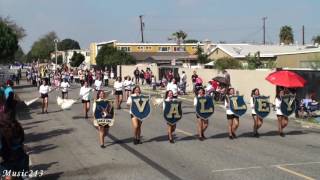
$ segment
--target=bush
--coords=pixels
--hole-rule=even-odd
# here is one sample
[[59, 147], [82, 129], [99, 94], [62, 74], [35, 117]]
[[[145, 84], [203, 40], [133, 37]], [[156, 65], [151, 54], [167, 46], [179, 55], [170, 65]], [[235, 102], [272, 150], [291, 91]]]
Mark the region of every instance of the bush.
[[228, 69], [242, 69], [242, 66], [240, 62], [238, 61], [240, 60], [229, 58], [221, 58], [223, 59], [219, 59], [215, 61], [215, 68], [219, 70]]

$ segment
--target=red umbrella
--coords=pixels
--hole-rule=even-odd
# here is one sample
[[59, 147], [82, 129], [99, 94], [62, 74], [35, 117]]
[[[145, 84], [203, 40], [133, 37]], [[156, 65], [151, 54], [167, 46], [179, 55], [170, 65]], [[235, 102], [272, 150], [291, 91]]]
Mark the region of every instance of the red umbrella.
[[277, 71], [270, 74], [266, 77], [266, 81], [267, 80], [272, 83], [272, 84], [289, 88], [302, 87], [304, 87], [304, 85], [306, 82], [306, 80], [299, 75], [291, 71], [288, 71], [284, 70], [282, 71]]

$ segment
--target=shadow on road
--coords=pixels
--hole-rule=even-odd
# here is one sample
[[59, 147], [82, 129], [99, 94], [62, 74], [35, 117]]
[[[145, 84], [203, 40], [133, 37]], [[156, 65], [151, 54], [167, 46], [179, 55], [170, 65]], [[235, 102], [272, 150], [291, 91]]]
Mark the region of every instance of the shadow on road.
[[58, 146], [52, 144], [49, 144], [45, 145], [41, 145], [30, 147], [31, 150], [28, 152], [31, 154], [40, 154], [42, 152], [54, 149], [58, 147]]
[[46, 119], [48, 120], [42, 120], [36, 121], [25, 123], [23, 123], [24, 126], [37, 124], [40, 123], [46, 122], [51, 119]]
[[[289, 132], [284, 131], [284, 134], [287, 135], [299, 135], [308, 134], [308, 133], [301, 131], [287, 131]], [[262, 136], [279, 136], [279, 132], [277, 131], [269, 131], [269, 132], [261, 134], [259, 135]]]
[[39, 141], [50, 138], [65, 134], [68, 134], [72, 132], [73, 131], [75, 131], [71, 128], [67, 129], [61, 129], [53, 130], [48, 132], [40, 133], [35, 133], [37, 134], [32, 133], [26, 134], [26, 143], [30, 142]]
[[32, 109], [36, 109], [40, 107], [41, 107], [41, 103], [39, 102], [35, 102], [28, 106], [22, 101], [20, 101], [19, 103], [18, 101], [17, 108], [16, 106], [17, 112], [18, 120], [27, 120], [32, 119], [31, 115], [33, 113], [29, 111]]

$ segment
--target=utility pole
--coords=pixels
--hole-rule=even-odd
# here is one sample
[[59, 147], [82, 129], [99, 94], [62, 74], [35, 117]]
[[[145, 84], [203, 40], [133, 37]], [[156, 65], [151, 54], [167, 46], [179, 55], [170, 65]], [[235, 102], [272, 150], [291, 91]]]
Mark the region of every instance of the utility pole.
[[305, 45], [305, 29], [303, 24], [302, 29], [302, 45]]
[[140, 24], [141, 38], [141, 42], [144, 43], [144, 33], [143, 35], [144, 25], [142, 17], [143, 19], [143, 15], [141, 15], [139, 16], [140, 20]]
[[265, 29], [266, 31], [265, 26], [265, 22], [267, 18], [268, 17], [264, 17], [262, 18], [263, 22], [263, 43], [265, 46], [266, 41], [265, 43]]

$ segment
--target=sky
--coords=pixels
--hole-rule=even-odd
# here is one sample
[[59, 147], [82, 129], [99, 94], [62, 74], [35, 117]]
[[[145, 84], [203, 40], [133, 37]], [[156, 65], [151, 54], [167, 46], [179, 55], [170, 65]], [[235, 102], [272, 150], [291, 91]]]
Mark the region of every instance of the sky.
[[263, 35], [262, 26], [262, 18], [267, 16], [266, 25], [266, 41], [269, 43], [279, 43], [279, 34], [281, 26], [288, 25], [293, 29], [295, 42], [302, 44], [302, 25], [305, 25], [305, 39], [306, 43], [311, 43], [312, 37], [320, 34], [319, 12], [320, 0], [199, 0], [0, 0], [0, 16], [5, 17], [9, 17], [26, 30], [27, 35], [20, 43], [25, 53], [29, 51], [33, 43], [46, 34], [51, 31], [55, 31], [60, 39], [70, 38], [79, 42], [82, 49], [89, 49], [90, 42], [100, 42], [112, 40], [117, 40], [120, 42], [141, 42], [141, 37], [140, 28], [139, 15], [143, 15], [143, 20], [145, 25], [144, 34], [145, 42], [168, 42], [168, 38], [174, 32], [181, 30], [185, 31], [188, 35], [187, 39], [209, 40], [215, 43], [223, 41], [227, 43], [261, 43]]

